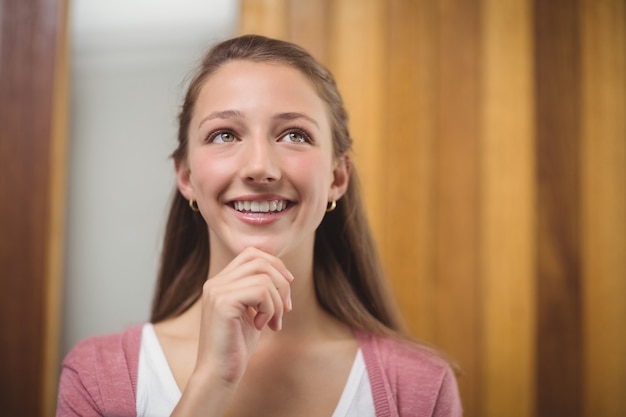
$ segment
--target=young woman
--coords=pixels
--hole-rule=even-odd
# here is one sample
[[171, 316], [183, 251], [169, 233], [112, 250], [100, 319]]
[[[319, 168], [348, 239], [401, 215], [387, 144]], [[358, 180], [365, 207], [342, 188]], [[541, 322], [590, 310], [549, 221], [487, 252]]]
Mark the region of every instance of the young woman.
[[458, 416], [462, 414], [455, 378], [447, 362], [403, 336], [399, 319], [385, 282], [363, 210], [350, 155], [351, 143], [346, 112], [331, 74], [302, 49], [292, 44], [259, 36], [243, 36], [220, 43], [208, 52], [188, 89], [179, 118], [178, 147], [173, 154], [178, 185], [169, 216], [151, 321], [121, 333], [89, 339], [76, 346], [64, 361], [59, 390], [58, 416], [153, 416]]

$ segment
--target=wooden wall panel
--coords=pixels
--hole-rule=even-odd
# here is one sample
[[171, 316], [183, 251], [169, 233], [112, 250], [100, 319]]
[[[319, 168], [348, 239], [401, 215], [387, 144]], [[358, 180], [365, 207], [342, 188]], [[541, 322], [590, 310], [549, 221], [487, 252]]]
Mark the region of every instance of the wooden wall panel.
[[582, 182], [583, 286], [585, 383], [584, 402], [585, 416], [599, 416], [614, 417], [626, 415], [626, 396], [623, 391], [626, 384], [626, 89], [626, 3], [621, 0], [581, 0], [582, 40]]
[[[383, 191], [387, 185], [386, 180], [386, 167], [384, 162], [389, 140], [380, 140], [388, 135], [382, 130], [381, 105], [384, 101], [384, 66], [386, 57], [384, 44], [386, 24], [384, 3], [377, 0], [345, 0], [331, 2], [332, 6], [329, 12], [332, 37], [327, 65], [331, 68], [342, 93], [347, 108], [356, 109], [350, 115], [351, 131], [354, 141], [354, 158], [360, 177], [365, 201], [372, 214], [372, 227], [374, 235], [383, 240], [385, 234], [384, 221], [387, 215]], [[361, 26], [363, 22], [368, 22], [367, 30], [354, 30]], [[366, 85], [363, 80], [371, 80]], [[369, 169], [358, 169], [365, 166]]]
[[331, 10], [332, 0], [320, 0], [316, 1], [299, 1], [290, 3], [289, 13], [290, 17], [288, 23], [288, 39], [300, 45], [306, 45], [307, 50], [322, 62], [328, 62], [330, 50], [330, 40], [328, 36], [320, 36], [320, 33], [324, 34], [329, 32], [330, 28], [331, 19], [328, 19]]
[[[480, 1], [468, 0], [446, 0], [438, 2], [439, 35], [436, 68], [438, 77], [436, 85], [436, 135], [433, 139], [433, 192], [432, 200], [435, 207], [431, 219], [436, 228], [430, 242], [434, 247], [434, 291], [430, 293], [436, 308], [431, 315], [436, 331], [435, 337], [429, 340], [461, 364], [465, 377], [459, 379], [459, 385], [463, 393], [465, 407], [471, 410], [477, 407], [482, 386], [480, 377], [483, 364], [480, 356], [482, 335], [479, 271], [479, 205], [481, 196], [479, 162], [480, 154], [481, 70], [482, 40], [480, 35], [481, 7]], [[400, 231], [403, 223], [398, 222], [393, 230]], [[410, 156], [404, 156], [405, 162], [410, 164]]]
[[[350, 112], [358, 167], [362, 176], [369, 213], [391, 283], [412, 335], [442, 349], [462, 368], [459, 383], [466, 416], [626, 416], [626, 359], [626, 143], [626, 0], [586, 0], [545, 2], [537, 0], [414, 0], [325, 0], [317, 2], [286, 0], [276, 10], [277, 15], [288, 16], [283, 36], [308, 48], [335, 73]], [[242, 32], [270, 33], [258, 25], [272, 9], [269, 0], [261, 12], [255, 0], [242, 0]]]
[[[387, 115], [384, 126], [386, 141], [388, 145], [385, 167], [395, 167], [384, 172], [387, 179], [386, 200], [393, 217], [405, 219], [403, 223], [387, 222], [388, 232], [383, 240], [378, 242], [384, 257], [411, 260], [413, 262], [386, 262], [388, 275], [397, 277], [394, 287], [395, 293], [406, 317], [408, 331], [426, 340], [434, 341], [437, 334], [437, 325], [431, 318], [435, 315], [436, 299], [430, 296], [435, 290], [434, 270], [435, 266], [433, 240], [436, 225], [432, 221], [435, 208], [433, 196], [435, 190], [433, 184], [435, 162], [433, 158], [438, 116], [436, 112], [438, 75], [436, 50], [431, 46], [436, 44], [438, 7], [432, 2], [410, 2], [396, 0], [391, 3], [389, 12], [390, 20], [399, 23], [388, 28], [388, 53], [386, 71], [386, 110], [381, 108], [381, 112]], [[405, 94], [409, 90], [420, 94]]]
[[288, 28], [289, 30], [290, 13], [289, 11], [290, 7], [289, 0], [256, 0], [254, 1], [248, 1], [242, 4], [242, 13], [240, 13], [240, 26], [242, 29], [242, 33], [261, 33], [267, 36], [286, 40], [289, 36]]
[[52, 415], [55, 401], [58, 361], [59, 292], [63, 244], [64, 166], [64, 122], [66, 94], [62, 90], [64, 65], [59, 62], [65, 30], [66, 3], [61, 0], [28, 1], [8, 0], [1, 3], [0, 54], [0, 324], [2, 331], [0, 338], [0, 407], [3, 415], [36, 416]]
[[581, 191], [580, 184], [580, 61], [578, 5], [576, 1], [567, 0], [547, 2], [538, 0], [534, 2], [536, 59], [535, 64], [536, 115], [537, 207], [537, 240], [535, 249], [537, 256], [537, 347], [536, 374], [537, 416], [553, 416], [559, 414], [575, 417], [583, 414], [582, 399], [582, 328], [580, 202]]
[[480, 265], [482, 277], [482, 303], [484, 307], [484, 388], [481, 407], [474, 411], [477, 415], [530, 417], [534, 415], [534, 293], [534, 255], [535, 201], [532, 70], [533, 64], [532, 35], [532, 10], [530, 1], [510, 1], [490, 0], [484, 2], [483, 19], [484, 47], [481, 162], [481, 244]]
[[69, 12], [69, 5], [67, 0], [58, 0], [57, 9], [56, 45], [54, 70], [52, 112], [49, 161], [50, 170], [48, 174], [49, 204], [48, 219], [45, 294], [44, 355], [44, 369], [41, 379], [43, 394], [43, 415], [53, 415], [56, 408], [57, 387], [60, 368], [59, 360], [60, 354], [61, 317], [65, 248], [65, 229], [67, 189], [69, 98], [69, 70], [70, 54], [68, 18]]

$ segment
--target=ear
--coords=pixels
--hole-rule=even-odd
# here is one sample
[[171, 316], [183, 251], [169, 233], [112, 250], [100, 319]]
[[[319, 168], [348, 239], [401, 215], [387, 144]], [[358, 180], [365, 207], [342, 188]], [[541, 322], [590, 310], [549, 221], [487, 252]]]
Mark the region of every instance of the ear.
[[195, 199], [194, 192], [190, 177], [191, 173], [186, 158], [175, 162], [175, 170], [176, 174], [177, 186], [182, 195], [188, 200]]
[[330, 188], [329, 195], [329, 200], [339, 200], [346, 192], [349, 182], [351, 167], [349, 155], [345, 154], [336, 159], [333, 171], [333, 181]]

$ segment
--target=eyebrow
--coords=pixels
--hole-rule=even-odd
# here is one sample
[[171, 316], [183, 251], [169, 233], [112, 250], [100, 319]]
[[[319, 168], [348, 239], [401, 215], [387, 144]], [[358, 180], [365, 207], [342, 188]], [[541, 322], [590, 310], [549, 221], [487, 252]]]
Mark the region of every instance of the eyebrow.
[[213, 112], [209, 115], [201, 120], [198, 125], [198, 129], [207, 121], [215, 119], [230, 119], [239, 118], [243, 117], [242, 113], [236, 110], [225, 110], [223, 111], [217, 111]]
[[319, 125], [316, 120], [306, 115], [306, 114], [294, 112], [288, 112], [284, 113], [280, 113], [274, 116], [274, 119], [283, 120], [287, 120], [304, 119], [310, 122], [319, 128]]
[[[242, 118], [243, 114], [237, 110], [224, 110], [222, 111], [217, 111], [213, 112], [209, 115], [201, 120], [198, 125], [198, 128], [207, 121], [217, 119], [229, 119]], [[276, 114], [273, 118], [277, 120], [288, 120], [305, 119], [319, 128], [319, 125], [316, 120], [310, 117], [303, 113], [295, 112], [285, 112]]]

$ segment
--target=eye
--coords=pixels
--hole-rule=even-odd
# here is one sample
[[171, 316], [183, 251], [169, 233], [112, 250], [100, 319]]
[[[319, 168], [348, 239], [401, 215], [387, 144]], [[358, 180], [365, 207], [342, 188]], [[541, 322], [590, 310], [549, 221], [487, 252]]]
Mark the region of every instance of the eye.
[[211, 143], [228, 143], [235, 142], [236, 138], [235, 134], [229, 131], [218, 131], [211, 133], [208, 138], [207, 141]]
[[282, 135], [281, 140], [282, 141], [290, 143], [311, 143], [312, 141], [309, 135], [305, 131], [298, 129], [294, 129], [296, 130], [291, 130]]

